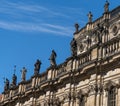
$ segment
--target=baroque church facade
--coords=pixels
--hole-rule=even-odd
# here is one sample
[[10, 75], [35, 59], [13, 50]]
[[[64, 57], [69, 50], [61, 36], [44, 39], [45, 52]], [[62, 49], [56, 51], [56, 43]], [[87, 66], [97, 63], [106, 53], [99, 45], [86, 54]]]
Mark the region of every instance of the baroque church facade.
[[85, 27], [79, 30], [79, 25], [75, 24], [76, 31], [75, 31], [73, 40], [70, 42], [72, 54], [71, 57], [67, 58], [66, 61], [58, 65], [56, 64], [55, 60], [56, 54], [53, 49], [52, 53], [50, 57], [51, 66], [44, 72], [40, 74], [39, 73], [41, 63], [39, 59], [35, 64], [34, 75], [28, 80], [26, 80], [26, 70], [27, 69], [23, 68], [22, 73], [22, 80], [17, 86], [16, 81], [16, 76], [14, 73], [12, 84], [9, 84], [9, 80], [6, 78], [4, 91], [2, 94], [2, 98], [0, 102], [0, 106], [120, 106], [120, 6], [117, 7], [109, 12], [109, 4], [107, 1], [104, 6], [104, 11], [103, 15], [96, 20], [92, 21], [93, 14], [89, 11], [88, 18], [88, 22]]

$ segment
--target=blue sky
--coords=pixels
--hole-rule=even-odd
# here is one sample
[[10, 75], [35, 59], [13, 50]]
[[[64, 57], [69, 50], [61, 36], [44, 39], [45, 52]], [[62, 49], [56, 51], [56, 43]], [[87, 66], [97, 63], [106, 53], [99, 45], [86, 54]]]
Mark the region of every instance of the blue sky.
[[[50, 65], [50, 63], [48, 59], [50, 57], [51, 51], [53, 48], [57, 53], [57, 64], [58, 64], [62, 63], [65, 59], [71, 55], [70, 50], [70, 42], [73, 37], [74, 29], [75, 31], [74, 25], [76, 22], [80, 24], [80, 28], [87, 24], [88, 18], [87, 20], [87, 15], [89, 11], [92, 11], [94, 20], [103, 14], [104, 7], [105, 0], [0, 0], [0, 55], [0, 93], [1, 91], [2, 93], [4, 84], [3, 77], [6, 77], [11, 81], [14, 68], [14, 65], [16, 65], [16, 72], [18, 79], [19, 83], [21, 79], [21, 75], [20, 70], [24, 67], [28, 68], [27, 69], [27, 79], [28, 79], [33, 75], [34, 65], [37, 59], [40, 59], [42, 62], [40, 73], [46, 70]], [[120, 0], [110, 0], [110, 10], [120, 5]]]

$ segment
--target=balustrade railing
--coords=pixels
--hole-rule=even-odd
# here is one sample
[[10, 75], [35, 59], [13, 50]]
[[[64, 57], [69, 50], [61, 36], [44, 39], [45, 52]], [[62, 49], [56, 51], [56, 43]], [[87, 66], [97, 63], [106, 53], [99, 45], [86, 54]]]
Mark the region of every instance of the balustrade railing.
[[91, 52], [88, 53], [88, 52], [85, 53], [80, 55], [78, 59], [78, 65], [79, 67], [86, 63], [89, 63], [87, 62], [91, 61]]
[[118, 39], [111, 42], [108, 42], [104, 45], [102, 49], [103, 49], [103, 58], [110, 56], [120, 51], [120, 39]]

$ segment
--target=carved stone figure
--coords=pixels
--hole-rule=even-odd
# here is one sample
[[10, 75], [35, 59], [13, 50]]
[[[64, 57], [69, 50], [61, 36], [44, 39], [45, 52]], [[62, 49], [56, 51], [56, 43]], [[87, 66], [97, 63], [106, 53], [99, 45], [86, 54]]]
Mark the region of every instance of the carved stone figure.
[[75, 33], [78, 33], [79, 31], [79, 24], [76, 23], [75, 25], [75, 29], [76, 29]]
[[71, 46], [71, 48], [72, 56], [76, 56], [77, 54], [77, 43], [75, 39], [73, 38], [70, 44]]
[[107, 0], [104, 6], [104, 12], [106, 12], [104, 13], [109, 12], [109, 2]]
[[99, 25], [101, 24], [97, 24], [98, 29], [97, 33], [98, 39], [98, 43], [102, 43], [102, 34], [104, 31], [104, 27], [102, 26]]
[[95, 92], [95, 85], [90, 85], [89, 88], [89, 94], [94, 94]]
[[50, 57], [51, 58], [49, 58], [51, 66], [56, 66], [56, 59], [57, 55], [55, 51], [53, 49]]
[[88, 22], [91, 23], [92, 22], [92, 18], [93, 16], [91, 12], [91, 10], [87, 16], [88, 16]]
[[9, 80], [6, 78], [4, 89], [4, 91], [10, 90], [9, 89]]
[[17, 82], [17, 76], [14, 74], [13, 74], [11, 86], [12, 87], [16, 86]]
[[40, 68], [42, 63], [41, 62], [38, 58], [36, 62], [34, 65], [35, 66], [34, 71], [34, 75], [38, 75], [39, 73]]
[[21, 80], [24, 81], [26, 80], [26, 73], [27, 71], [25, 67], [23, 67], [22, 71], [20, 72], [22, 72], [21, 76]]

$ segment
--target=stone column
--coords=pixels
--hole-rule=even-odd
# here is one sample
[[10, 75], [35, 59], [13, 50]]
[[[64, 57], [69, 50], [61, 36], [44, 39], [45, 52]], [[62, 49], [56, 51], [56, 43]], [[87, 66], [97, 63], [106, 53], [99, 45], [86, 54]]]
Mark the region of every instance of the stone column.
[[48, 72], [48, 74], [47, 79], [50, 80], [52, 79], [52, 71], [51, 68]]

